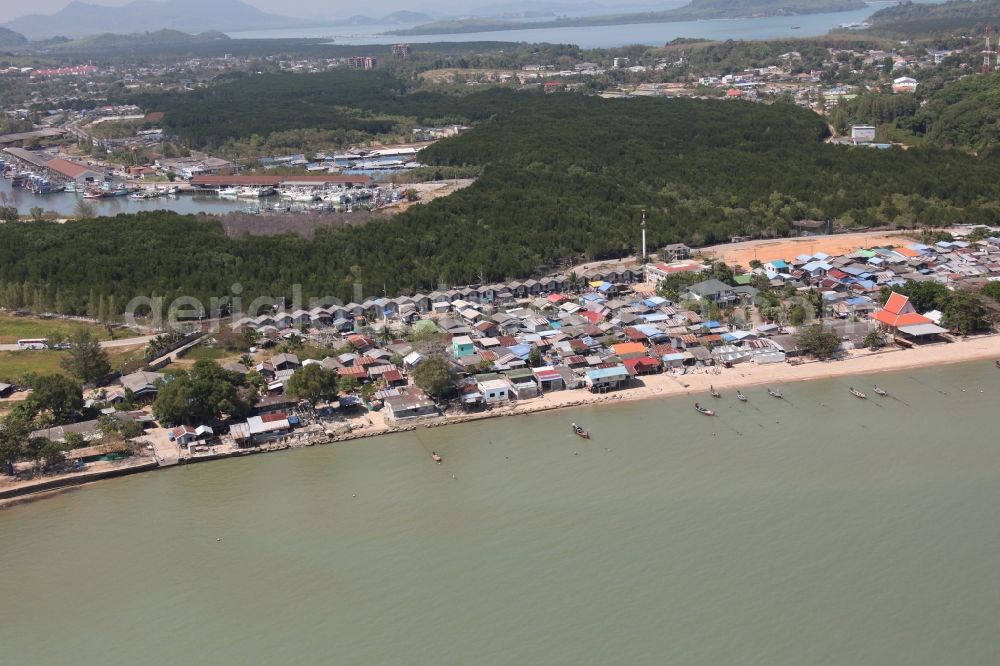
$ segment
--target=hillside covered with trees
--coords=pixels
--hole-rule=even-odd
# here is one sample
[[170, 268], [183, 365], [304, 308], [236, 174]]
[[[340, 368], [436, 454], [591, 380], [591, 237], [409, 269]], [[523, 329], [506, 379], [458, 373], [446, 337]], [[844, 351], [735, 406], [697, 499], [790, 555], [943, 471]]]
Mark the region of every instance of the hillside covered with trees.
[[870, 19], [871, 27], [863, 32], [867, 34], [894, 38], [919, 39], [938, 37], [962, 31], [973, 31], [983, 35], [987, 26], [996, 26], [1000, 21], [1000, 0], [951, 0], [941, 3], [903, 2], [884, 8], [874, 13]]
[[812, 112], [790, 105], [679, 99], [606, 100], [570, 94], [545, 95], [497, 93], [517, 107], [460, 136], [429, 147], [422, 159], [432, 165], [481, 165], [484, 173], [474, 185], [394, 217], [365, 224], [319, 227], [311, 239], [294, 235], [228, 237], [219, 221], [159, 212], [56, 224], [42, 222], [0, 225], [0, 306], [97, 312], [100, 300], [119, 311], [136, 295], [208, 297], [229, 294], [232, 284], [241, 283], [245, 301], [257, 295], [290, 296], [292, 284], [301, 284], [305, 297], [330, 295], [353, 300], [352, 283], [363, 282], [366, 296], [435, 289], [442, 285], [531, 276], [565, 267], [570, 261], [621, 257], [635, 252], [641, 208], [647, 209], [651, 247], [682, 240], [697, 245], [727, 240], [734, 235], [774, 237], [789, 234], [793, 220], [830, 218], [843, 227], [945, 225], [960, 222], [996, 224], [1000, 219], [1000, 189], [996, 160], [955, 151], [922, 149], [880, 151], [826, 144], [827, 124]]
[[907, 95], [869, 94], [861, 95], [836, 107], [831, 114], [831, 123], [841, 129], [846, 129], [848, 122], [886, 125], [900, 138], [905, 140], [910, 137], [917, 143], [946, 148], [966, 149], [981, 154], [995, 150], [1000, 142], [1000, 73], [983, 76], [977, 73], [952, 82], [946, 83], [935, 89], [921, 91], [919, 97]]

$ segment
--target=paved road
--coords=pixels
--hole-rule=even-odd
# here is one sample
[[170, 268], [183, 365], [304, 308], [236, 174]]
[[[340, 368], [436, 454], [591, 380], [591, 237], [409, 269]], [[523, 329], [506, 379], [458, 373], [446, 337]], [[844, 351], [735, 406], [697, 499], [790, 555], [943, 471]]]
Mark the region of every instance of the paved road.
[[[123, 348], [138, 346], [144, 346], [157, 336], [149, 335], [151, 336], [144, 336], [102, 341], [100, 343], [101, 347], [106, 349]], [[18, 351], [20, 347], [15, 343], [11, 344], [0, 344], [0, 351]]]
[[201, 342], [204, 334], [202, 334], [175, 350], [150, 361], [149, 364], [154, 367], [159, 363], [167, 359], [171, 362], [177, 361], [180, 357], [181, 354]]

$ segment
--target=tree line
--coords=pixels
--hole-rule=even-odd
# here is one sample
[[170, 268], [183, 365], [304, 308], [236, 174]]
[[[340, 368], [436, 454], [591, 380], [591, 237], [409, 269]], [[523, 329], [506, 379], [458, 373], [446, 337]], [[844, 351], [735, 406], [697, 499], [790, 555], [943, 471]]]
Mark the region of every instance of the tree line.
[[355, 299], [354, 284], [363, 284], [363, 297], [433, 290], [443, 286], [528, 277], [563, 269], [579, 259], [610, 259], [635, 253], [642, 209], [646, 209], [651, 247], [679, 241], [697, 245], [728, 241], [731, 236], [779, 237], [789, 234], [796, 219], [823, 219], [844, 227], [1000, 224], [1000, 185], [994, 159], [932, 148], [881, 151], [824, 144], [828, 129], [819, 115], [790, 105], [703, 100], [611, 100], [561, 94], [515, 96], [517, 108], [427, 149], [421, 159], [434, 167], [483, 169], [474, 185], [399, 215], [361, 225], [320, 226], [311, 238], [292, 235], [228, 237], [218, 220], [158, 211], [60, 224], [33, 222], [0, 225], [0, 299], [13, 298], [24, 308], [60, 306], [65, 314], [100, 313], [100, 300], [111, 319], [135, 296], [192, 296], [202, 300], [227, 295], [234, 284], [242, 285], [244, 303], [257, 296], [287, 297], [296, 283], [307, 297], [335, 296], [346, 302]]

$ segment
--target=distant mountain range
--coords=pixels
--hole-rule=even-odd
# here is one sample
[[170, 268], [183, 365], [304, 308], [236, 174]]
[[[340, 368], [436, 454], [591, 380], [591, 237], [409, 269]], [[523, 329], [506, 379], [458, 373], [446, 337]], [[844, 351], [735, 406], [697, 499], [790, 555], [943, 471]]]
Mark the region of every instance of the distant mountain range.
[[16, 49], [27, 45], [28, 40], [24, 35], [5, 28], [0, 28], [0, 49]]
[[398, 11], [379, 18], [363, 15], [359, 15], [353, 16], [342, 22], [336, 22], [340, 25], [399, 25], [423, 23], [434, 20], [430, 15], [418, 12], [406, 11]]
[[119, 8], [74, 1], [53, 15], [28, 15], [13, 20], [2, 26], [35, 40], [57, 36], [78, 37], [112, 32], [119, 33], [134, 33], [166, 29], [197, 33], [214, 30], [231, 31], [294, 27], [309, 25], [305, 20], [266, 13], [240, 0], [136, 0]]

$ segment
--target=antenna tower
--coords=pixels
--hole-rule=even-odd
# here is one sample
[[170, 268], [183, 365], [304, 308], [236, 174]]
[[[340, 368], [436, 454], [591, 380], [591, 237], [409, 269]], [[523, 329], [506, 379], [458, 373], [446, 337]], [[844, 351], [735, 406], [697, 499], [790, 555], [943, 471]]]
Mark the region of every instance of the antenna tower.
[[[988, 27], [986, 31], [986, 39], [985, 48], [983, 52], [983, 60], [982, 73], [985, 77], [990, 74], [991, 62], [991, 56], [995, 53], [991, 48], [992, 27]], [[998, 39], [998, 43], [1000, 43], [1000, 39]]]
[[642, 223], [641, 227], [642, 231], [642, 253], [641, 260], [644, 264], [647, 259], [647, 253], [646, 230], [646, 211], [644, 208], [642, 211]]

